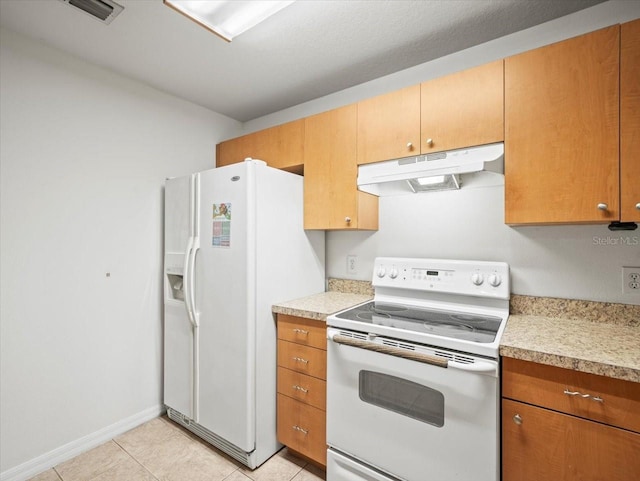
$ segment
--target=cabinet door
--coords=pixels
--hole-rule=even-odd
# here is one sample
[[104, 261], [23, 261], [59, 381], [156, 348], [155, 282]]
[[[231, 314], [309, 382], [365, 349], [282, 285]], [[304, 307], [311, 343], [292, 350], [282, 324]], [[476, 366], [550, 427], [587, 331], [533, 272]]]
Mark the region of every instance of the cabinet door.
[[498, 142], [504, 140], [504, 88], [503, 59], [491, 63], [425, 82], [421, 84], [421, 153], [428, 153]]
[[621, 181], [621, 221], [640, 222], [640, 19], [621, 25], [620, 104], [620, 140], [621, 150], [620, 155]]
[[405, 157], [420, 154], [420, 84], [397, 91], [368, 99], [357, 104], [357, 164], [363, 164]]
[[600, 223], [619, 220], [619, 26], [614, 26], [588, 34], [510, 57], [505, 60], [505, 221], [509, 224]]
[[305, 167], [304, 186], [304, 229], [355, 229], [374, 230], [378, 228], [378, 197], [357, 191], [356, 136], [357, 109], [355, 104], [305, 118], [304, 163]]
[[510, 400], [502, 400], [502, 481], [538, 481], [543, 480], [566, 481], [600, 481], [604, 480], [635, 481], [640, 473], [640, 434], [612, 427], [595, 422]]
[[262, 160], [272, 167], [301, 173], [304, 155], [303, 147], [304, 135], [304, 119], [294, 121], [266, 129], [218, 144], [217, 149], [217, 167], [242, 161], [248, 157]]

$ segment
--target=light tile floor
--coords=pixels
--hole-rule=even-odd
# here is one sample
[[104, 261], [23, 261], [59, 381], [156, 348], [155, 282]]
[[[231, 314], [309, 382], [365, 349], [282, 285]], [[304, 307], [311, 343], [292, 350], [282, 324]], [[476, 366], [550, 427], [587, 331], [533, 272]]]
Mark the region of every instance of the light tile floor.
[[112, 440], [59, 465], [31, 479], [30, 481], [318, 481], [325, 480], [325, 472], [316, 466], [294, 456], [285, 448], [255, 470], [251, 470], [195, 436], [164, 416], [150, 421]]

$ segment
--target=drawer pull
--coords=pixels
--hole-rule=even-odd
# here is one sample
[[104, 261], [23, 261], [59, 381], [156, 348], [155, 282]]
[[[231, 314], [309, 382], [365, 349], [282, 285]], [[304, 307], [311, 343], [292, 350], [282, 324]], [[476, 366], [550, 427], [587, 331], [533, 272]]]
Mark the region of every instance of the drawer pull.
[[308, 434], [308, 430], [306, 430], [297, 425], [292, 426], [293, 429], [306, 435]]
[[515, 414], [513, 417], [514, 424], [521, 425], [523, 421], [522, 420], [521, 416], [519, 414]]
[[309, 361], [305, 359], [298, 357], [293, 357], [292, 359], [296, 362], [301, 362], [305, 364], [308, 364]]
[[293, 385], [292, 388], [296, 390], [300, 391], [306, 394], [307, 392], [308, 394], [308, 389], [306, 389], [298, 385]]
[[309, 331], [298, 328], [293, 328], [293, 332], [297, 333], [298, 334], [308, 335], [309, 333]]
[[589, 394], [585, 394], [581, 393], [578, 391], [569, 391], [568, 389], [564, 389], [564, 394], [571, 396], [578, 396], [585, 399], [589, 398], [593, 400], [594, 401], [602, 403], [604, 402], [603, 398], [602, 398], [598, 396], [593, 396]]

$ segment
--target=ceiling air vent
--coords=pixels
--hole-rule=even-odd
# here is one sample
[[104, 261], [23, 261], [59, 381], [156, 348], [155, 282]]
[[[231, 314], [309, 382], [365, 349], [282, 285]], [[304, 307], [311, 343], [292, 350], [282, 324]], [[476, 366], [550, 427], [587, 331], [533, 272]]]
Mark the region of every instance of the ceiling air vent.
[[120, 14], [124, 9], [124, 7], [110, 0], [59, 0], [86, 13], [106, 24], [110, 24], [116, 16]]

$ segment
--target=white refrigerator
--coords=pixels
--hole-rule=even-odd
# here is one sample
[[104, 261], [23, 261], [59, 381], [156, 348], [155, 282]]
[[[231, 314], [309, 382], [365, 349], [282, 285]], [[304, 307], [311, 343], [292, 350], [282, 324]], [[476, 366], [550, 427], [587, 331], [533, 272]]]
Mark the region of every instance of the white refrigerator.
[[325, 283], [324, 264], [325, 257], [324, 232], [303, 230], [303, 177], [271, 168], [261, 161], [249, 160], [244, 162], [168, 180], [165, 185], [164, 294], [164, 403], [170, 418], [249, 467], [257, 467], [281, 448], [276, 437], [276, 325], [271, 310], [271, 304], [324, 291]]

